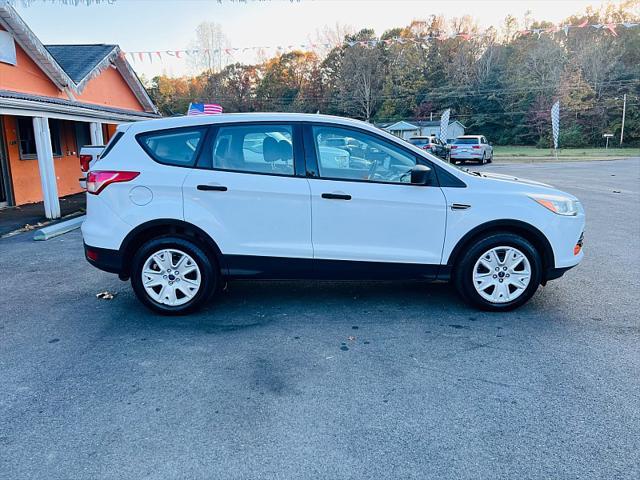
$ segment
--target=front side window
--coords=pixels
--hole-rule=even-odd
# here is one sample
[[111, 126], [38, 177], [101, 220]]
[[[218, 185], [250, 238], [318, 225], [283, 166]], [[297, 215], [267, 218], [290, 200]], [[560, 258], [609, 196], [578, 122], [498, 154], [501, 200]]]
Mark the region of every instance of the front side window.
[[281, 175], [294, 175], [293, 138], [291, 125], [270, 125], [244, 125], [220, 127], [212, 144], [211, 155], [211, 165], [214, 169], [253, 173]]
[[[320, 177], [325, 178], [394, 183], [410, 183], [410, 171], [416, 164], [415, 157], [390, 143], [368, 134], [353, 130], [329, 126], [313, 126], [312, 128]], [[335, 147], [339, 139], [343, 140], [344, 146]]]
[[[160, 163], [176, 166], [189, 167], [194, 165], [199, 144], [204, 137], [206, 129], [201, 127], [195, 128], [182, 128], [144, 133], [137, 136], [137, 140], [143, 148], [152, 158]], [[109, 146], [102, 156], [103, 158], [108, 152]], [[116, 144], [115, 140], [111, 143]]]

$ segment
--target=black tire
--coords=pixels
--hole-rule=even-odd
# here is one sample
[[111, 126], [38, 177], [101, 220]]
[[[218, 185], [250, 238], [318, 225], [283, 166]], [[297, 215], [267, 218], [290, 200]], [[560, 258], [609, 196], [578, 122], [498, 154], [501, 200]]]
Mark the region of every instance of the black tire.
[[[181, 315], [194, 312], [208, 302], [214, 293], [220, 280], [219, 270], [215, 258], [211, 258], [200, 245], [190, 239], [176, 236], [163, 236], [148, 241], [141, 246], [133, 257], [131, 275], [131, 283], [134, 291], [139, 300], [147, 307], [155, 312], [166, 315]], [[142, 283], [142, 269], [146, 260], [155, 252], [169, 248], [179, 250], [189, 255], [196, 263], [200, 272], [201, 281], [199, 290], [189, 301], [181, 305], [173, 306], [161, 303], [150, 297]]]
[[480, 161], [480, 164], [483, 165], [487, 163], [486, 157], [486, 153], [483, 153], [483, 155]]
[[[504, 232], [492, 234], [475, 242], [461, 257], [454, 268], [453, 281], [458, 292], [467, 303], [485, 310], [494, 311], [506, 311], [514, 309], [524, 304], [531, 298], [538, 288], [542, 279], [542, 260], [540, 254], [528, 240], [518, 235]], [[531, 268], [531, 276], [528, 285], [518, 297], [511, 301], [503, 303], [494, 303], [487, 300], [478, 293], [474, 285], [473, 272], [476, 263], [485, 252], [500, 246], [515, 247], [526, 256]]]

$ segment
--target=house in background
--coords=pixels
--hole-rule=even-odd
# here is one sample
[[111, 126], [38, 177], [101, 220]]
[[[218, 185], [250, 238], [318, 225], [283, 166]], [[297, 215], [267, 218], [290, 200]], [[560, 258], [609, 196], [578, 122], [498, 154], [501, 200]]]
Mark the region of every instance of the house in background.
[[[380, 124], [379, 127], [397, 136], [406, 140], [416, 136], [440, 136], [440, 121], [425, 121], [419, 120], [417, 121], [400, 121], [393, 123]], [[450, 143], [457, 137], [465, 134], [465, 126], [460, 122], [456, 120], [449, 122], [447, 134], [447, 142]]]
[[120, 123], [159, 117], [157, 110], [140, 81], [116, 45], [43, 45], [10, 5], [5, 0], [0, 0], [0, 207], [43, 201], [46, 216], [53, 219], [60, 216], [59, 197], [81, 192], [78, 180], [80, 176], [79, 151], [83, 145], [100, 145], [106, 143]]

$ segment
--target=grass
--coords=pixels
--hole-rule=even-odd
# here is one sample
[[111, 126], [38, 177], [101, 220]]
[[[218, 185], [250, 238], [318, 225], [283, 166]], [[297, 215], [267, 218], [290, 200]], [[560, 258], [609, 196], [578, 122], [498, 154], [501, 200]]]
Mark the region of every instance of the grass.
[[[613, 158], [640, 157], [640, 148], [567, 148], [558, 150], [558, 158], [567, 159], [604, 159]], [[497, 159], [506, 159], [529, 158], [554, 159], [554, 152], [550, 149], [543, 149], [527, 146], [494, 146], [494, 157]]]

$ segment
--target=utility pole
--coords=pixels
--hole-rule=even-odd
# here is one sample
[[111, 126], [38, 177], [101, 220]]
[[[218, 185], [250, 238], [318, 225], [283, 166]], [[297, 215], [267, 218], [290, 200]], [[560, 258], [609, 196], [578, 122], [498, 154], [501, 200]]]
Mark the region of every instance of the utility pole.
[[624, 129], [626, 111], [626, 99], [627, 97], [626, 92], [623, 97], [623, 104], [622, 121], [621, 130], [620, 141], [620, 145], [621, 147], [623, 143]]

